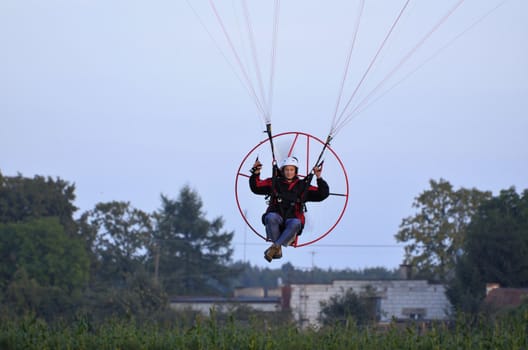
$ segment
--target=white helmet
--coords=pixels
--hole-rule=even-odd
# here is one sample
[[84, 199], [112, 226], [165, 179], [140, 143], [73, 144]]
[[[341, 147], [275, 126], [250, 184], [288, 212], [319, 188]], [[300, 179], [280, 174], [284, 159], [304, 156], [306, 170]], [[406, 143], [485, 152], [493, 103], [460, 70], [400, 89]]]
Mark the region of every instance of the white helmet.
[[280, 168], [282, 169], [286, 166], [290, 165], [296, 167], [298, 170], [298, 159], [295, 157], [289, 157], [285, 159], [281, 162]]

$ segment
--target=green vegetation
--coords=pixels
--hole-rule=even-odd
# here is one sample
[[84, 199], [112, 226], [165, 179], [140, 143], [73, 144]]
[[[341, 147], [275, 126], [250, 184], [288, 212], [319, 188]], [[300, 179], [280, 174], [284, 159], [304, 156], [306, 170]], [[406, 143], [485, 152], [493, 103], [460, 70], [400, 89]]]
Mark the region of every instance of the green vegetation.
[[418, 212], [414, 215], [403, 219], [398, 232], [395, 236], [397, 241], [406, 243], [405, 249], [407, 263], [415, 267], [418, 273], [416, 277], [444, 282], [448, 281], [456, 264], [457, 255], [464, 244], [468, 224], [477, 211], [480, 205], [491, 198], [491, 192], [483, 192], [476, 189], [469, 189], [461, 188], [455, 191], [448, 181], [442, 179], [438, 181], [430, 180], [430, 189], [424, 191], [416, 197], [413, 206]]
[[99, 325], [93, 325], [82, 319], [66, 324], [49, 324], [39, 319], [28, 318], [18, 321], [2, 321], [0, 325], [0, 348], [8, 350], [15, 349], [213, 349], [356, 349], [520, 349], [528, 348], [528, 308], [493, 319], [481, 317], [473, 320], [462, 317], [452, 323], [416, 323], [400, 324], [394, 323], [384, 326], [357, 327], [353, 322], [339, 323], [318, 329], [300, 330], [291, 324], [279, 324], [253, 317], [248, 323], [241, 324], [233, 315], [223, 318], [213, 312], [209, 317], [196, 317], [191, 324], [175, 324], [164, 326], [158, 324], [110, 319]]
[[182, 295], [232, 296], [233, 287], [252, 287], [275, 288], [279, 279], [286, 283], [329, 283], [337, 279], [384, 279], [397, 278], [396, 272], [381, 268], [371, 268], [359, 271], [314, 269], [310, 271], [299, 270], [289, 263], [275, 269], [255, 267], [245, 263], [231, 261], [233, 232], [224, 232], [222, 217], [207, 220], [199, 194], [185, 185], [174, 200], [162, 194], [160, 209], [148, 214], [127, 202], [114, 201], [98, 203], [75, 219], [75, 186], [63, 180], [40, 176], [29, 178], [21, 176], [9, 177], [0, 175], [0, 313], [12, 317], [28, 312], [49, 322], [57, 320], [72, 320], [80, 313], [90, 313], [93, 320], [101, 321], [114, 317], [148, 319], [167, 311], [169, 296]]
[[528, 189], [520, 195], [511, 187], [510, 189], [501, 191], [499, 195], [482, 204], [468, 226], [466, 239], [455, 269], [455, 276], [449, 281], [447, 295], [455, 308], [459, 311], [475, 313], [481, 308], [481, 302], [485, 296], [485, 285], [490, 282], [499, 283], [502, 287], [517, 288], [528, 288]]
[[358, 294], [351, 289], [349, 289], [340, 294], [333, 295], [329, 300], [320, 302], [321, 306], [319, 321], [323, 326], [330, 326], [339, 323], [348, 323], [353, 320], [357, 325], [372, 325], [379, 321], [380, 315], [378, 313], [375, 290], [372, 286], [367, 286], [363, 291]]

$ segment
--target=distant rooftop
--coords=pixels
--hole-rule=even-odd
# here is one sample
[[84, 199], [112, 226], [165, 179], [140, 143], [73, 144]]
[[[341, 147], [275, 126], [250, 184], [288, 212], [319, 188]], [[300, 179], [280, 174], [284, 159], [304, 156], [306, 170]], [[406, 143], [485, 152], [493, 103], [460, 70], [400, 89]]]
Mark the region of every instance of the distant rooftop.
[[518, 306], [524, 301], [522, 300], [528, 300], [528, 288], [495, 288], [490, 290], [485, 299], [485, 302], [492, 305], [497, 307]]

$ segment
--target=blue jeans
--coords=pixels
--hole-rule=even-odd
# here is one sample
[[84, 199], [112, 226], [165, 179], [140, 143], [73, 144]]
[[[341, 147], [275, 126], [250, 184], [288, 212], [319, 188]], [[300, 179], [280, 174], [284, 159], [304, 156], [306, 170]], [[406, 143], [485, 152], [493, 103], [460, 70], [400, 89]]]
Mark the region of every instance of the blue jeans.
[[278, 214], [274, 212], [269, 212], [264, 217], [264, 222], [266, 229], [267, 238], [276, 244], [286, 246], [290, 244], [300, 230], [301, 228], [301, 221], [297, 218], [288, 218], [284, 223], [284, 230], [281, 232], [280, 228], [283, 223], [283, 218]]

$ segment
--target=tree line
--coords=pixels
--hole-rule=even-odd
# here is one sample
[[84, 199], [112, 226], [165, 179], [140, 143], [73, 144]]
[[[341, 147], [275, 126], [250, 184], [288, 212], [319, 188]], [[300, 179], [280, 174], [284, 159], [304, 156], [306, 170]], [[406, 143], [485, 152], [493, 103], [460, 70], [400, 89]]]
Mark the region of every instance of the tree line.
[[292, 264], [285, 264], [279, 269], [261, 268], [232, 259], [233, 249], [231, 244], [234, 233], [225, 231], [222, 216], [207, 220], [199, 194], [188, 186], [183, 186], [175, 199], [162, 194], [160, 198], [160, 208], [151, 214], [136, 208], [130, 202], [114, 201], [96, 204], [93, 209], [85, 211], [75, 218], [75, 185], [59, 178], [39, 176], [28, 178], [21, 175], [10, 177], [0, 175], [0, 310], [5, 315], [17, 315], [28, 313], [50, 318], [88, 314], [103, 318], [113, 315], [147, 316], [167, 310], [169, 296], [186, 295], [231, 296], [234, 287], [276, 287], [280, 278], [286, 283], [316, 282], [327, 283], [334, 279], [359, 278], [369, 276], [392, 278], [396, 272], [381, 268], [372, 268], [359, 271], [345, 270], [338, 271], [315, 269], [309, 272], [296, 269]]

